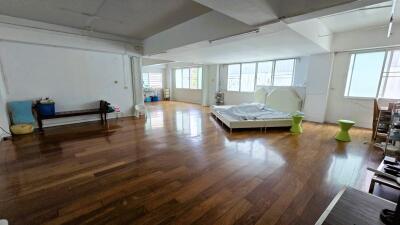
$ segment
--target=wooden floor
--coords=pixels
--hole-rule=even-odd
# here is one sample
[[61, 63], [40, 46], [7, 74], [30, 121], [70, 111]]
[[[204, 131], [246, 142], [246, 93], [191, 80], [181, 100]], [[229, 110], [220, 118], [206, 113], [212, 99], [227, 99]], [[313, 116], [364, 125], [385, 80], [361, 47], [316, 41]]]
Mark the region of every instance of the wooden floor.
[[340, 143], [333, 140], [338, 127], [324, 124], [304, 123], [304, 134], [297, 136], [291, 135], [287, 129], [269, 129], [266, 134], [256, 130], [237, 131], [230, 135], [209, 113], [208, 108], [182, 103], [160, 103], [149, 105], [150, 116], [148, 120], [127, 118], [109, 122], [109, 130], [102, 128], [98, 122], [65, 126], [46, 129], [44, 135], [35, 134], [0, 143], [0, 218], [7, 218], [11, 225], [56, 224], [198, 224], [299, 224], [303, 225], [314, 224], [336, 194], [346, 185], [367, 191], [371, 176], [366, 170], [367, 166], [377, 166], [383, 155], [368, 144], [372, 132], [364, 129], [351, 129], [352, 143]]

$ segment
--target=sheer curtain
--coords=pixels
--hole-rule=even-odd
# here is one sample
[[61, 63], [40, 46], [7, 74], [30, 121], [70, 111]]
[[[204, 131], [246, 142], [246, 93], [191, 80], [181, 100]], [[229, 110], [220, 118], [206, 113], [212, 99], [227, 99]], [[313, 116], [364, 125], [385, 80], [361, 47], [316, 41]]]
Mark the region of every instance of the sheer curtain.
[[144, 105], [144, 94], [143, 90], [142, 71], [142, 58], [140, 57], [132, 56], [131, 59], [131, 73], [132, 79], [133, 103], [134, 116], [138, 118], [140, 112], [135, 109], [136, 104], [137, 105]]

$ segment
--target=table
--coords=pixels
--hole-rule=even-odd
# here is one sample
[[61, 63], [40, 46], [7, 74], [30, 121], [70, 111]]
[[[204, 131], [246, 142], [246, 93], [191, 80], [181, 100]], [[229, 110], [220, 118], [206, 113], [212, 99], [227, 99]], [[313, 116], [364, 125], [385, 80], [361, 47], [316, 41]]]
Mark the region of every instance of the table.
[[[369, 193], [373, 194], [374, 188], [376, 183], [387, 186], [393, 188], [397, 190], [400, 190], [400, 185], [396, 182], [392, 180], [381, 176], [376, 175], [375, 174], [371, 180], [371, 181], [369, 189]], [[385, 165], [383, 160], [378, 167], [377, 170], [384, 172], [384, 167]]]
[[352, 188], [348, 187], [339, 192], [319, 219], [315, 225], [384, 225], [380, 220], [380, 213], [382, 209], [386, 209], [395, 210], [396, 204], [387, 200], [378, 197]]
[[37, 118], [40, 133], [41, 132], [43, 132], [43, 120], [62, 118], [86, 115], [99, 114], [101, 118], [101, 122], [103, 123], [107, 123], [107, 116], [109, 103], [103, 100], [100, 100], [99, 105], [99, 107], [94, 109], [78, 110], [71, 111], [57, 112], [53, 115], [41, 115], [39, 108], [40, 102], [40, 101], [37, 102], [35, 107]]

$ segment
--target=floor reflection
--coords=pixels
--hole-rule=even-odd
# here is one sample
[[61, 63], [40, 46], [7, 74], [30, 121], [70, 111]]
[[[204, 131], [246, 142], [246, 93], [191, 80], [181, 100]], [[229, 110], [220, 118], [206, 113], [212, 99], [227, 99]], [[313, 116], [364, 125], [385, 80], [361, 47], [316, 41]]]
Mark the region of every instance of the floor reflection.
[[265, 143], [258, 140], [236, 141], [229, 141], [226, 137], [225, 142], [225, 146], [229, 148], [232, 148], [239, 153], [244, 154], [245, 154], [253, 159], [256, 159], [269, 162], [273, 162], [275, 164], [280, 166], [281, 165], [285, 164], [285, 161], [283, 157], [277, 152], [270, 148], [269, 149], [270, 146], [265, 144]]
[[192, 136], [197, 136], [201, 134], [202, 130], [202, 119], [201, 115], [197, 112], [193, 111], [176, 111], [175, 115], [176, 125], [176, 129], [179, 133], [186, 134]]
[[164, 112], [160, 110], [156, 110], [158, 111], [154, 111], [148, 112], [146, 124], [146, 128], [160, 128], [164, 127]]
[[329, 168], [326, 174], [326, 181], [329, 183], [339, 185], [351, 185], [355, 183], [358, 177], [357, 175], [362, 168], [362, 156], [351, 154], [346, 155], [340, 155], [332, 156]]

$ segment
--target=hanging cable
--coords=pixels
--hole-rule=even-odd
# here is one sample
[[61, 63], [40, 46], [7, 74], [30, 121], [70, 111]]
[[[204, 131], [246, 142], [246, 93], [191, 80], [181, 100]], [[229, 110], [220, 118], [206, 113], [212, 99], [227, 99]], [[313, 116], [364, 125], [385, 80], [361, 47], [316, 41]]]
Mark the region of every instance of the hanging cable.
[[9, 135], [10, 135], [12, 134], [4, 129], [5, 128], [0, 127], [1, 130], [5, 133]]

